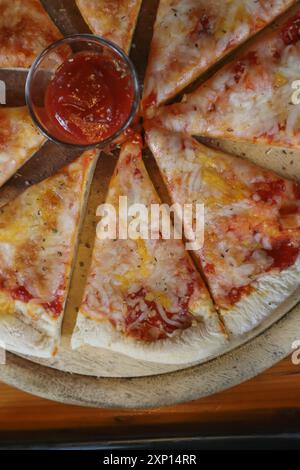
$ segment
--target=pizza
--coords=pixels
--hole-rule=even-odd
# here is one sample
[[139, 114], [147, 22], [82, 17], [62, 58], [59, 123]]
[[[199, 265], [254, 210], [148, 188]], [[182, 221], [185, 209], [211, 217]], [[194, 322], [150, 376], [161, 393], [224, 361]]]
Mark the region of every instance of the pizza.
[[[158, 225], [154, 236], [144, 239], [140, 237], [124, 239], [96, 239], [90, 272], [72, 340], [73, 349], [85, 344], [110, 349], [139, 359], [161, 363], [186, 363], [206, 357], [217, 351], [226, 339], [209, 294], [199, 274], [195, 269], [184, 247], [182, 240], [162, 238]], [[106, 203], [118, 210], [120, 196], [127, 196], [128, 207], [135, 203], [144, 204], [148, 209], [153, 204], [161, 204], [142, 161], [140, 137], [136, 136], [123, 145], [119, 161], [110, 185]]]
[[144, 108], [159, 105], [173, 97], [187, 86], [225, 55], [276, 18], [295, 2], [290, 0], [215, 0], [211, 1], [201, 0], [160, 0], [145, 82], [144, 101]]
[[190, 137], [178, 134], [161, 128], [149, 127], [147, 135], [147, 141], [154, 155], [174, 202], [181, 204], [194, 203], [205, 204], [205, 239], [202, 248], [195, 252], [195, 256], [205, 277], [214, 301], [229, 332], [235, 335], [243, 333], [257, 326], [263, 319], [277, 308], [299, 286], [300, 272], [299, 248], [300, 244], [300, 185], [295, 182], [287, 180], [244, 159], [223, 153], [206, 147]]
[[39, 0], [0, 0], [0, 67], [7, 68], [29, 68], [39, 53], [40, 53], [49, 45], [60, 38], [61, 35], [42, 6]]
[[181, 103], [173, 105], [159, 111], [157, 121], [161, 122], [167, 128], [193, 135], [199, 135], [280, 146], [300, 148], [300, 106], [293, 104], [292, 100], [294, 81], [299, 79], [298, 63], [300, 59], [300, 9], [297, 14], [273, 31], [258, 39], [233, 61], [226, 65], [209, 80], [203, 84], [194, 92], [186, 96]]
[[76, 0], [77, 5], [82, 15], [92, 31], [96, 34], [114, 42], [127, 52], [129, 51], [132, 39], [141, 5], [142, 0]]
[[96, 159], [95, 152], [89, 152], [55, 175], [40, 183], [27, 189], [23, 194], [0, 209], [0, 340], [9, 350], [38, 357], [50, 357], [57, 351], [60, 335], [60, 331], [74, 257], [76, 249], [78, 232], [92, 170]]
[[26, 107], [12, 108], [0, 107], [0, 188], [41, 146], [45, 140], [44, 138], [34, 125], [30, 117]]

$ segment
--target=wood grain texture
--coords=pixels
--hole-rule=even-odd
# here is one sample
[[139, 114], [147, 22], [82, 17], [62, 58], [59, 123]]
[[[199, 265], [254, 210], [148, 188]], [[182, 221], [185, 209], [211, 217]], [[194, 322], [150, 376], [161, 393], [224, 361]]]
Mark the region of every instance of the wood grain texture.
[[289, 357], [264, 373], [252, 380], [221, 393], [199, 400], [172, 407], [156, 409], [149, 411], [133, 411], [94, 409], [65, 405], [38, 398], [1, 383], [0, 388], [0, 435], [10, 431], [67, 430], [79, 432], [83, 435], [87, 434], [119, 437], [124, 436], [130, 437], [141, 432], [145, 434], [154, 433], [159, 434], [189, 432], [195, 431], [210, 434], [214, 434], [218, 432], [248, 432], [268, 430], [275, 432], [290, 430], [296, 427], [300, 417], [300, 402], [299, 398], [300, 382], [300, 366], [293, 365]]

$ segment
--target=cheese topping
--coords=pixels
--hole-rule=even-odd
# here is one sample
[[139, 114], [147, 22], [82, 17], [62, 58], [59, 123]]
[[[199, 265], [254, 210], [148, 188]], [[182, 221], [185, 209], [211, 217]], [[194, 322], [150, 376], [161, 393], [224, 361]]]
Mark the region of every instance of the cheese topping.
[[[251, 292], [253, 281], [261, 275], [274, 270], [283, 270], [294, 264], [299, 254], [300, 238], [300, 186], [242, 159], [207, 148], [191, 138], [181, 136], [162, 129], [150, 128], [147, 134], [148, 143], [156, 159], [168, 186], [174, 202], [181, 204], [190, 203], [203, 203], [205, 207], [205, 240], [203, 248], [195, 253], [201, 265], [217, 305], [223, 308], [228, 308], [243, 296]], [[199, 184], [192, 183], [196, 178]]]
[[21, 107], [19, 108], [0, 108], [0, 186], [4, 184], [22, 165], [26, 160], [30, 158], [35, 151], [41, 146], [45, 139], [38, 131], [34, 125], [25, 107]]
[[247, 39], [251, 35], [258, 31], [293, 4], [294, 0], [233, 0], [229, 1], [183, 0], [160, 0], [145, 85], [144, 103], [145, 107], [161, 103], [172, 97], [194, 80], [224, 55]]

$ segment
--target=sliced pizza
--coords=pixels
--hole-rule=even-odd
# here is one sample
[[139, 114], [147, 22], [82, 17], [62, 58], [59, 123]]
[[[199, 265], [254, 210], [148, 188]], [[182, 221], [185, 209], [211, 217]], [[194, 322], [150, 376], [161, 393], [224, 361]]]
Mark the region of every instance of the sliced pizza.
[[292, 96], [296, 82], [299, 78], [298, 64], [300, 59], [300, 11], [282, 26], [258, 39], [240, 55], [223, 68], [194, 92], [184, 98], [182, 103], [168, 106], [160, 112], [157, 118], [165, 127], [173, 130], [185, 132], [192, 135], [200, 135], [228, 139], [261, 143], [287, 147], [300, 148], [300, 106], [293, 104]]
[[77, 5], [90, 29], [96, 34], [114, 42], [127, 52], [130, 50], [131, 43], [142, 1], [143, 0], [76, 0]]
[[42, 6], [39, 0], [0, 0], [0, 67], [9, 68], [29, 68], [39, 53], [41, 53], [47, 46], [60, 38], [60, 33]]
[[61, 325], [76, 247], [80, 220], [93, 167], [96, 160], [95, 152], [88, 152], [54, 176], [30, 188], [19, 197], [0, 209], [0, 339], [8, 350], [39, 357], [49, 357], [56, 352], [59, 342]]
[[225, 55], [269, 23], [296, 2], [292, 0], [215, 0], [211, 1], [203, 0], [160, 0], [145, 82], [144, 107], [159, 105], [177, 94]]
[[45, 139], [33, 124], [26, 107], [12, 108], [0, 108], [0, 186], [2, 186], [41, 146], [44, 143]]
[[[73, 349], [85, 344], [117, 351], [138, 359], [160, 363], [178, 364], [191, 362], [208, 357], [217, 351], [227, 341], [208, 292], [199, 274], [195, 269], [184, 247], [182, 240], [172, 238], [162, 239], [159, 224], [149, 238], [119, 236], [115, 234], [115, 239], [96, 238], [91, 268], [86, 288], [83, 302], [81, 306], [72, 340]], [[128, 208], [134, 204], [143, 205], [148, 211], [154, 205], [159, 205], [160, 201], [142, 161], [140, 139], [136, 137], [123, 145], [118, 165], [111, 183], [106, 203], [116, 211], [117, 216], [127, 220], [127, 214], [119, 211], [119, 197], [127, 197]]]
[[300, 284], [300, 186], [256, 165], [249, 161], [208, 148], [189, 137], [158, 128], [148, 128], [147, 141], [154, 155], [174, 201], [181, 204], [192, 203], [205, 204], [205, 231], [204, 244], [195, 254], [207, 281], [210, 291], [228, 330], [234, 334], [241, 334], [255, 327], [295, 291]]

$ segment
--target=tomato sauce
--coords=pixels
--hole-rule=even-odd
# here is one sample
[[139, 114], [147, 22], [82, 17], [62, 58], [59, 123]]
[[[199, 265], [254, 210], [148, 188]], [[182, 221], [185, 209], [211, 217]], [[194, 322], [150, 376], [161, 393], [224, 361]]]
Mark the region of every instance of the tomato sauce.
[[[31, 301], [34, 297], [30, 293], [24, 286], [19, 286], [14, 289], [10, 291], [12, 299], [21, 301], [22, 302], [27, 303]], [[63, 309], [63, 305], [59, 297], [57, 297], [51, 302], [41, 304], [43, 308], [50, 311], [54, 314], [55, 318], [59, 316]], [[2, 287], [1, 284], [0, 287]]]
[[51, 302], [45, 303], [41, 305], [47, 310], [49, 310], [55, 315], [53, 316], [57, 317], [61, 314], [63, 310], [63, 306], [62, 302], [59, 297], [57, 297]]
[[142, 298], [147, 307], [148, 311], [151, 312], [144, 320], [138, 321], [138, 320], [142, 313], [137, 307], [128, 307], [128, 315], [126, 318], [125, 328], [128, 335], [143, 341], [152, 341], [166, 338], [170, 334], [179, 329], [182, 330], [189, 328], [192, 323], [192, 317], [188, 310], [189, 301], [194, 291], [194, 286], [191, 282], [187, 287], [187, 291], [186, 295], [183, 299], [179, 299], [179, 303], [181, 310], [174, 318], [174, 313], [171, 313], [164, 309], [165, 314], [168, 319], [174, 322], [174, 324], [170, 324], [163, 319], [159, 312], [155, 301], [146, 300], [146, 291], [143, 287], [137, 292], [128, 296], [131, 300], [136, 298], [138, 306], [138, 300]]
[[18, 300], [23, 302], [28, 303], [33, 297], [24, 286], [20, 286], [16, 288], [11, 292], [11, 295], [14, 300]]
[[264, 182], [256, 183], [255, 186], [255, 195], [259, 196], [260, 200], [264, 202], [275, 202], [275, 197], [278, 196], [282, 196], [286, 189], [285, 186], [285, 182], [282, 180], [277, 180], [273, 181]]
[[230, 304], [233, 305], [237, 303], [244, 295], [249, 295], [253, 289], [251, 285], [245, 285], [247, 286], [243, 286], [232, 288], [228, 294], [227, 293], [227, 298]]
[[281, 34], [281, 36], [283, 40], [286, 45], [296, 44], [300, 38], [300, 11], [297, 15], [288, 20], [286, 24], [282, 27]]
[[288, 240], [283, 240], [276, 243], [272, 249], [267, 251], [268, 256], [274, 259], [270, 269], [277, 268], [280, 270], [284, 270], [293, 265], [296, 261], [298, 257], [299, 253], [299, 247], [294, 245]]
[[204, 273], [206, 274], [210, 274], [214, 275], [215, 273], [215, 268], [213, 264], [209, 263], [207, 263], [204, 268]]
[[102, 54], [90, 52], [79, 52], [62, 64], [49, 84], [45, 96], [45, 117], [47, 122], [46, 126], [51, 135], [60, 140], [71, 144], [88, 145], [98, 143], [110, 137], [122, 127], [130, 115], [134, 98], [134, 86], [131, 78], [120, 61], [106, 57]]
[[209, 34], [213, 33], [214, 18], [213, 17], [209, 17], [207, 14], [203, 13], [204, 14], [200, 15], [199, 19], [194, 29], [191, 31], [190, 36], [192, 40], [196, 42], [202, 34]]
[[299, 199], [300, 201], [300, 185], [296, 183], [293, 186], [293, 191], [296, 198], [297, 199]]
[[296, 204], [288, 204], [290, 205], [286, 205], [280, 208], [280, 216], [286, 216], [296, 214], [299, 212], [300, 212], [300, 206], [299, 206]]

